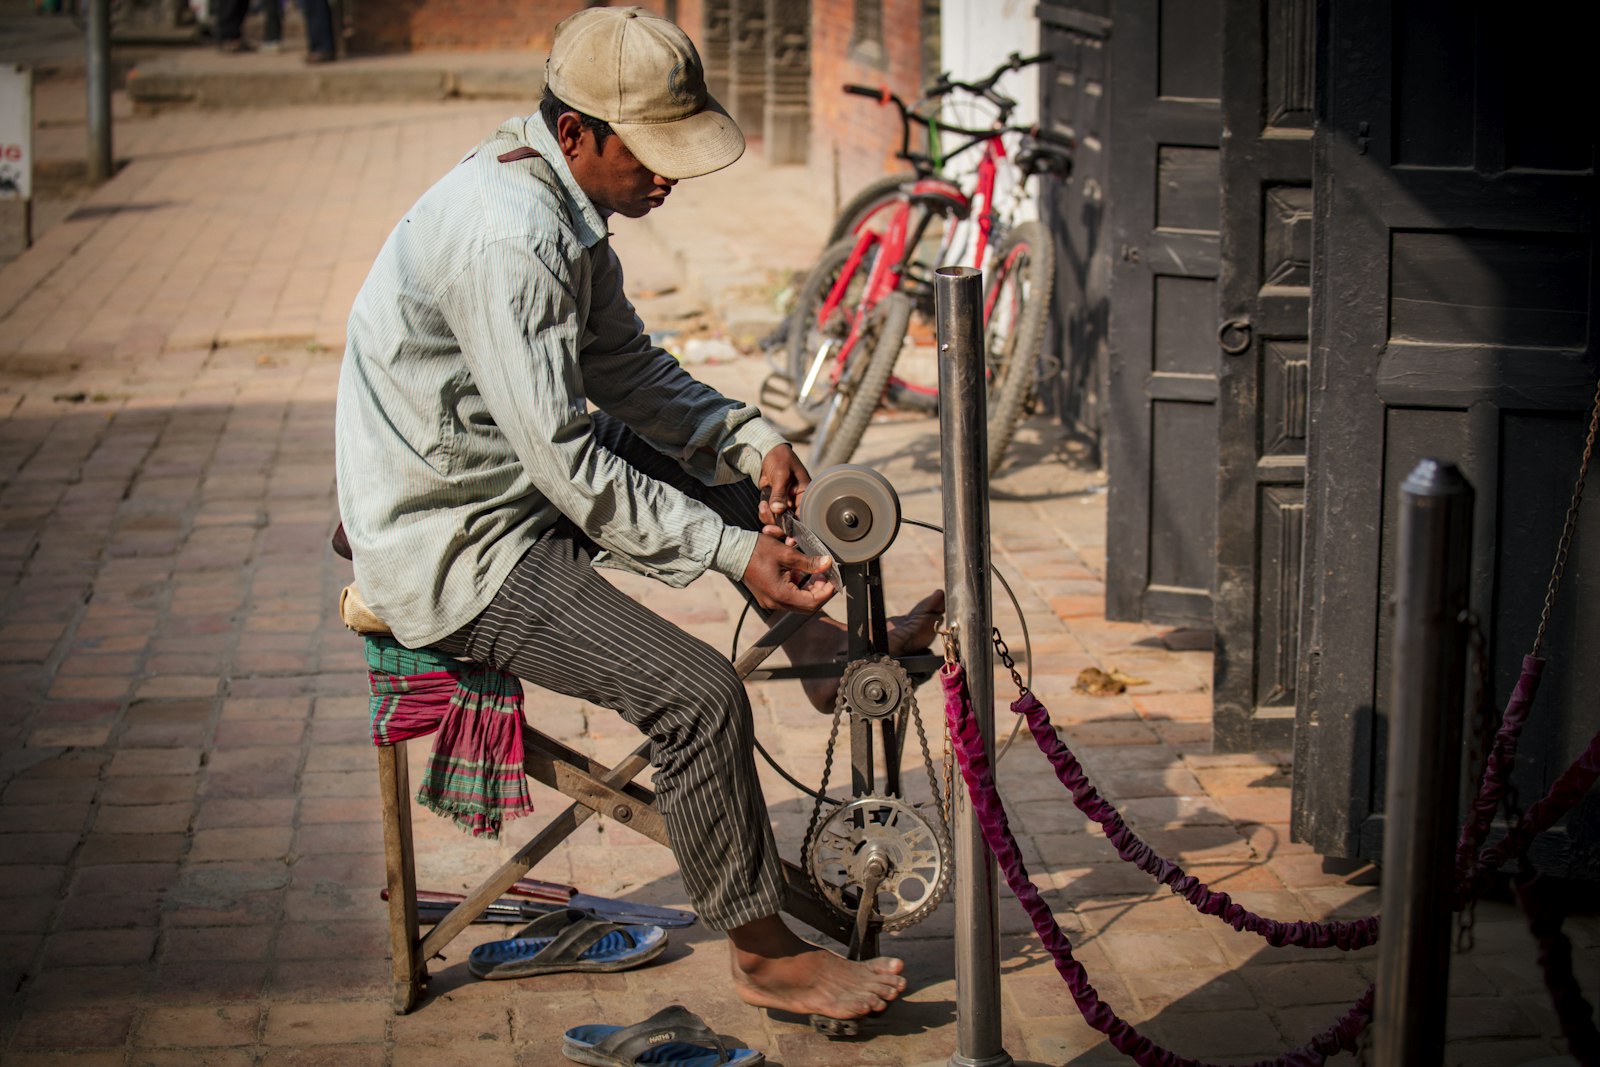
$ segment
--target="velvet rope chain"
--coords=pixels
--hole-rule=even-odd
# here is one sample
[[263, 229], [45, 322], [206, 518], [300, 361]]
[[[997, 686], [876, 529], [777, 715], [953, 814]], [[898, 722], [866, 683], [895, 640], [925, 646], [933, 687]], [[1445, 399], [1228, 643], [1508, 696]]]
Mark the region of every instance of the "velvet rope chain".
[[[1036, 931], [1066, 983], [1081, 1014], [1089, 1025], [1108, 1036], [1113, 1046], [1143, 1067], [1211, 1067], [1203, 1062], [1180, 1056], [1145, 1037], [1100, 999], [1083, 966], [1073, 957], [1071, 944], [1030, 878], [995, 787], [992, 769], [969, 702], [963, 669], [959, 663], [948, 663], [939, 673], [946, 697], [946, 711], [957, 759], [979, 826], [1009, 886], [1030, 917]], [[1319, 1067], [1337, 1051], [1354, 1051], [1360, 1034], [1371, 1016], [1374, 991], [1371, 986], [1335, 1024], [1301, 1047], [1255, 1067]], [[1020, 712], [1032, 706], [1049, 731], [1047, 714], [1031, 694], [1025, 694], [1012, 707]]]
[[1303, 921], [1287, 922], [1264, 918], [1234, 902], [1228, 893], [1215, 890], [1186, 873], [1180, 865], [1159, 855], [1128, 827], [1113, 804], [1105, 800], [1088, 780], [1074, 754], [1056, 735], [1047, 711], [1032, 692], [1022, 685], [997, 628], [991, 635], [999, 657], [1011, 673], [1019, 694], [1010, 709], [1024, 716], [1032, 737], [1053, 767], [1060, 782], [1071, 793], [1075, 806], [1087, 817], [1098, 824], [1119, 855], [1192, 904], [1200, 913], [1215, 916], [1238, 931], [1254, 933], [1276, 947], [1336, 948], [1347, 951], [1369, 946], [1377, 941], [1379, 921], [1376, 915], [1354, 920], [1320, 923]]
[[[995, 786], [993, 772], [970, 706], [963, 667], [952, 655], [939, 675], [946, 692], [946, 712], [952, 740], [978, 823], [1010, 886], [1030, 916], [1043, 944], [1051, 953], [1085, 1019], [1143, 1067], [1206, 1067], [1202, 1062], [1181, 1057], [1145, 1038], [1100, 1000], [1081, 965], [1072, 956], [1071, 945], [1028, 876]], [[1134, 863], [1206, 914], [1214, 915], [1241, 931], [1248, 930], [1278, 946], [1359, 948], [1377, 941], [1378, 917], [1327, 923], [1285, 923], [1256, 915], [1184, 873], [1180, 866], [1158, 855], [1128, 829], [1113, 806], [1097, 793], [1068, 747], [1057, 736], [1044, 706], [1025, 687], [1011, 709], [1024, 716], [1032, 735], [1081, 812], [1098, 823], [1124, 859]], [[1478, 854], [1471, 882], [1479, 882], [1577, 803], [1600, 776], [1600, 737], [1598, 733], [1584, 752], [1499, 844]], [[1374, 989], [1370, 987], [1347, 1013], [1309, 1043], [1259, 1067], [1313, 1067], [1340, 1050], [1354, 1051], [1361, 1033], [1370, 1020]], [[1543, 946], [1552, 944], [1551, 931], [1535, 928]]]
[[[1530, 712], [1546, 662], [1539, 656], [1570, 548], [1600, 421], [1600, 385], [1597, 381], [1581, 462], [1543, 606], [1539, 630], [1485, 759], [1481, 780], [1458, 842], [1455, 868], [1458, 909], [1471, 906], [1490, 874], [1513, 859], [1519, 860], [1518, 892], [1539, 944], [1539, 961], [1571, 1050], [1586, 1066], [1600, 1058], [1600, 1033], [1570, 969], [1570, 948], [1553, 907], [1543, 903], [1538, 878], [1527, 871], [1526, 852], [1533, 839], [1575, 806], [1600, 777], [1600, 731], [1539, 802], [1525, 812], [1511, 811], [1508, 834], [1491, 848], [1483, 848], [1495, 813], [1507, 799], [1518, 740]], [[1050, 910], [1029, 878], [993, 782], [993, 771], [970, 708], [954, 632], [946, 633], [946, 664], [941, 673], [950, 733], [981, 830], [1087, 1021], [1143, 1067], [1205, 1067], [1154, 1044], [1121, 1019], [1098, 996]], [[1359, 948], [1376, 942], [1379, 924], [1377, 916], [1329, 923], [1283, 922], [1258, 916], [1185, 873], [1180, 866], [1158, 855], [1127, 827], [1116, 810], [1090, 784], [1072, 752], [1055, 733], [1046, 710], [1021, 681], [998, 629], [991, 636], [1020, 693], [1011, 710], [1024, 716], [1035, 739], [1081, 812], [1100, 825], [1122, 859], [1131, 862], [1202, 911], [1278, 946]], [[1305, 1045], [1261, 1066], [1299, 1067], [1322, 1064], [1335, 1051], [1353, 1050], [1371, 1016], [1374, 990], [1371, 986], [1339, 1021]]]

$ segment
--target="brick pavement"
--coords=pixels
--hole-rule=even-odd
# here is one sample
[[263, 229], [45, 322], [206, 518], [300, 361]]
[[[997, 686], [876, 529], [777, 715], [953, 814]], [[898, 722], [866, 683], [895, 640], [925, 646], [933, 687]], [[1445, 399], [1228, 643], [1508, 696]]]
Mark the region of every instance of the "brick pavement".
[[[637, 972], [481, 984], [464, 974], [465, 951], [495, 931], [477, 927], [434, 962], [430, 997], [406, 1018], [389, 1014], [379, 823], [358, 646], [329, 611], [348, 568], [325, 549], [332, 508], [330, 417], [343, 311], [384, 233], [410, 200], [506, 110], [503, 105], [433, 104], [161, 115], [129, 122], [118, 134], [132, 165], [0, 276], [0, 597], [0, 897], [0, 1058], [8, 1065], [557, 1064], [560, 1030], [581, 1021], [631, 1021], [677, 999], [786, 1067], [902, 1067], [945, 1062], [955, 1047], [950, 907], [890, 941], [909, 961], [914, 987], [868, 1042], [834, 1043], [738, 1003], [728, 990], [719, 938], [695, 928], [678, 937], [661, 961]], [[1033, 683], [1094, 778], [1152, 843], [1246, 905], [1281, 918], [1349, 916], [1376, 908], [1372, 870], [1325, 862], [1289, 839], [1287, 754], [1210, 755], [1207, 654], [1186, 634], [1103, 620], [1104, 483], [1047, 424], [1029, 425], [991, 494], [995, 562], [1010, 577], [1033, 638]], [[1328, 1024], [1371, 978], [1376, 953], [1274, 950], [1197, 915], [1122, 865], [1071, 807], [1025, 740], [1002, 762], [1002, 786], [1032, 869], [1101, 993], [1131, 1021], [1189, 1055], [1232, 1061], [1269, 1056]], [[798, 266], [807, 246], [804, 180], [750, 160], [724, 179], [685, 184], [652, 225], [619, 229], [619, 244], [652, 326], [679, 324], [703, 296], [727, 308], [731, 248], [779, 236], [747, 271]], [[1515, 1064], [1554, 1054], [1556, 1028], [1534, 973], [1531, 947], [1513, 908], [1481, 906], [1476, 950], [1454, 962], [1448, 1063]], [[1089, 1066], [1124, 1062], [1080, 1021], [1013, 901], [1002, 899], [1004, 1040], [1018, 1060]], [[535, 873], [598, 893], [684, 905], [668, 853], [596, 819]], [[909, 518], [939, 520], [937, 428], [929, 420], [893, 420], [872, 428], [858, 457], [893, 480]], [[826, 725], [789, 683], [755, 687], [760, 736], [804, 780], [819, 774]], [[510, 853], [417, 813], [422, 885], [452, 890]], [[726, 583], [710, 578], [681, 591], [623, 578], [628, 591], [722, 647], [740, 603]], [[607, 759], [635, 742], [610, 713], [546, 693], [529, 701], [540, 728]], [[910, 603], [939, 569], [938, 537], [909, 527], [884, 562], [891, 602]], [[763, 773], [780, 840], [796, 845], [809, 807], [774, 774]], [[1117, 697], [1083, 698], [1070, 685], [1087, 665], [1119, 667], [1148, 681]], [[752, 356], [697, 369], [727, 391], [752, 395], [765, 368]], [[1588, 918], [1572, 925], [1592, 996], [1600, 928]], [[758, 304], [774, 280], [758, 275], [737, 302]], [[995, 619], [1016, 648], [1019, 624], [1003, 604]], [[540, 812], [557, 810], [555, 795], [535, 789]]]

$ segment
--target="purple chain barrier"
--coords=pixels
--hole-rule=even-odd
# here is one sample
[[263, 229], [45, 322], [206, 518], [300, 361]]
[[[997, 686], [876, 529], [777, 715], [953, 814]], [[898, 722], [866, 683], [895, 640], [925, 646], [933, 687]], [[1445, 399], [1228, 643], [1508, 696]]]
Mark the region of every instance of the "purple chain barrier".
[[1379, 917], [1321, 923], [1305, 921], [1284, 922], [1259, 916], [1233, 901], [1227, 892], [1213, 890], [1185, 872], [1181, 866], [1159, 855], [1127, 826], [1118, 812], [1087, 779], [1073, 753], [1056, 735], [1047, 711], [1031, 692], [1025, 692], [1011, 706], [1011, 711], [1025, 715], [1034, 739], [1053, 767], [1059, 780], [1070, 793], [1078, 810], [1099, 825], [1122, 859], [1129, 861], [1193, 905], [1202, 914], [1216, 916], [1236, 930], [1254, 933], [1272, 945], [1317, 948], [1335, 947], [1347, 951], [1366, 947], [1378, 941]]
[[1600, 1063], [1600, 1030], [1596, 1026], [1593, 1012], [1573, 972], [1571, 943], [1562, 930], [1565, 916], [1562, 909], [1551, 899], [1552, 895], [1542, 876], [1535, 876], [1516, 882], [1515, 891], [1538, 946], [1537, 957], [1562, 1032], [1567, 1041], [1569, 1051], [1582, 1067], [1597, 1067]]
[[1504, 838], [1480, 854], [1473, 872], [1475, 883], [1503, 865], [1513, 856], [1521, 857], [1536, 836], [1551, 826], [1578, 803], [1600, 778], [1600, 732], [1596, 732], [1584, 751], [1554, 783], [1548, 793], [1530, 808]]
[[[1110, 1039], [1111, 1045], [1143, 1067], [1211, 1067], [1203, 1062], [1180, 1056], [1140, 1034], [1100, 999], [1084, 968], [1072, 955], [1071, 944], [1028, 874], [995, 787], [992, 770], [967, 697], [964, 670], [955, 663], [942, 668], [940, 678], [946, 697], [946, 713], [960, 766], [978, 824], [991, 851], [995, 854], [1008, 885], [1032, 920], [1036, 932], [1053, 959], [1086, 1022]], [[1357, 1039], [1371, 1018], [1374, 990], [1370, 985], [1359, 1000], [1333, 1025], [1305, 1045], [1254, 1067], [1321, 1067], [1332, 1054], [1357, 1049]]]
[[1486, 760], [1478, 791], [1458, 841], [1455, 865], [1457, 879], [1458, 907], [1464, 905], [1475, 884], [1474, 861], [1490, 829], [1494, 815], [1506, 792], [1521, 732], [1528, 717], [1541, 680], [1545, 662], [1541, 657], [1524, 656], [1521, 673], [1503, 713], [1501, 722]]

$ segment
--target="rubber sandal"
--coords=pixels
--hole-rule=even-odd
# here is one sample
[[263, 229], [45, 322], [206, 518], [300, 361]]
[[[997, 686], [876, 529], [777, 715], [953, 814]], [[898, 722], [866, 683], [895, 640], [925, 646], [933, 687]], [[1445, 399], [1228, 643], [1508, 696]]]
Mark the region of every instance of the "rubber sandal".
[[481, 979], [511, 979], [563, 972], [612, 972], [630, 969], [657, 957], [665, 948], [669, 937], [660, 926], [623, 924], [604, 920], [591, 911], [568, 908], [539, 917], [508, 939], [488, 942], [473, 949], [468, 960], [468, 972]]
[[572, 1028], [564, 1033], [562, 1051], [569, 1060], [596, 1067], [756, 1067], [767, 1062], [761, 1052], [747, 1048], [729, 1049], [718, 1035], [699, 1017], [680, 1004], [663, 1009], [642, 1022], [626, 1027], [603, 1024], [589, 1024]]

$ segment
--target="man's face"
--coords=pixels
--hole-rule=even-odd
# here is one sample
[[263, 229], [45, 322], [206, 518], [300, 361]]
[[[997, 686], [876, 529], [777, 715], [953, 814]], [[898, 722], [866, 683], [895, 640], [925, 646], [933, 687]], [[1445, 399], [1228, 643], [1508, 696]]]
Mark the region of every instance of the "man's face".
[[575, 114], [566, 113], [558, 120], [557, 138], [574, 178], [599, 210], [606, 213], [616, 213], [631, 218], [641, 217], [665, 201], [677, 181], [656, 175], [639, 162], [615, 134], [608, 136], [602, 144], [597, 144], [594, 131], [584, 126]]

